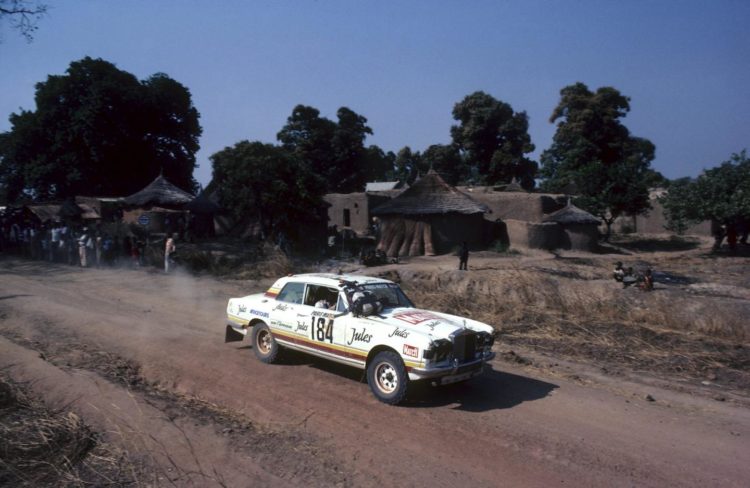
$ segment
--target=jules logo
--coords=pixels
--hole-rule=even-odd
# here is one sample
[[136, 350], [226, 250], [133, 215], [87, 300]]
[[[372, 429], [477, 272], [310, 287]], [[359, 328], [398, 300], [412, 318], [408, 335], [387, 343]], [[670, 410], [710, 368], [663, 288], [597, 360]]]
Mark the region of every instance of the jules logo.
[[414, 357], [418, 357], [418, 353], [419, 351], [418, 347], [407, 345], [405, 344], [403, 347], [403, 354], [407, 356]]

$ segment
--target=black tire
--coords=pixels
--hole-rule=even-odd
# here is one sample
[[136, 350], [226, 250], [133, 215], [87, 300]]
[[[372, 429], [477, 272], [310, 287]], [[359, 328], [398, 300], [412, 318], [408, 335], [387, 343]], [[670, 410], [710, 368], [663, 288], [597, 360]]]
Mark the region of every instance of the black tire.
[[252, 327], [252, 345], [255, 355], [261, 362], [269, 364], [276, 362], [280, 347], [274, 338], [270, 330], [265, 324], [261, 323]]
[[367, 379], [371, 390], [377, 399], [387, 404], [395, 405], [401, 402], [405, 398], [407, 391], [409, 379], [405, 366], [400, 356], [392, 351], [382, 351], [372, 359], [367, 368]]

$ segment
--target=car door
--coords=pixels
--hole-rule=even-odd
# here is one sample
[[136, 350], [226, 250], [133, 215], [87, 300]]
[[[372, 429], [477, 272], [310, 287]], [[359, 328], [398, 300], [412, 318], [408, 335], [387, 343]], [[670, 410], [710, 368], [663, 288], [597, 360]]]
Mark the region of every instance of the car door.
[[275, 302], [270, 312], [270, 327], [283, 335], [292, 334], [297, 324], [297, 316], [302, 310], [306, 284], [302, 282], [288, 282], [275, 298]]

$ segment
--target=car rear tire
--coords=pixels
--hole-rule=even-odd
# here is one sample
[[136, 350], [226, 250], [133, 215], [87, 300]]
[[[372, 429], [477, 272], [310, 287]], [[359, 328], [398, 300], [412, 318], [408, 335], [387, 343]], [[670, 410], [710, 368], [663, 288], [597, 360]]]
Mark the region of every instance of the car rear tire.
[[370, 388], [376, 398], [382, 402], [393, 405], [400, 403], [405, 398], [409, 381], [408, 375], [404, 364], [400, 356], [392, 351], [382, 351], [375, 356], [369, 364], [367, 370], [367, 377]]
[[280, 347], [273, 336], [266, 324], [258, 324], [253, 327], [252, 332], [252, 346], [257, 358], [264, 363], [270, 364], [276, 362]]

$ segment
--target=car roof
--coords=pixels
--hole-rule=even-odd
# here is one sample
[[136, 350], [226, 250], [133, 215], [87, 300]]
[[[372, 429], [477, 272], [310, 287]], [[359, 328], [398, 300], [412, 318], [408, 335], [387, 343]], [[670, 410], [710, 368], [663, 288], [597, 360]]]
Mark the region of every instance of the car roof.
[[387, 283], [392, 283], [394, 282], [382, 278], [351, 274], [318, 273], [295, 274], [287, 278], [288, 281], [304, 281], [308, 283], [313, 283], [338, 288], [339, 283], [342, 281], [351, 281], [360, 284]]

